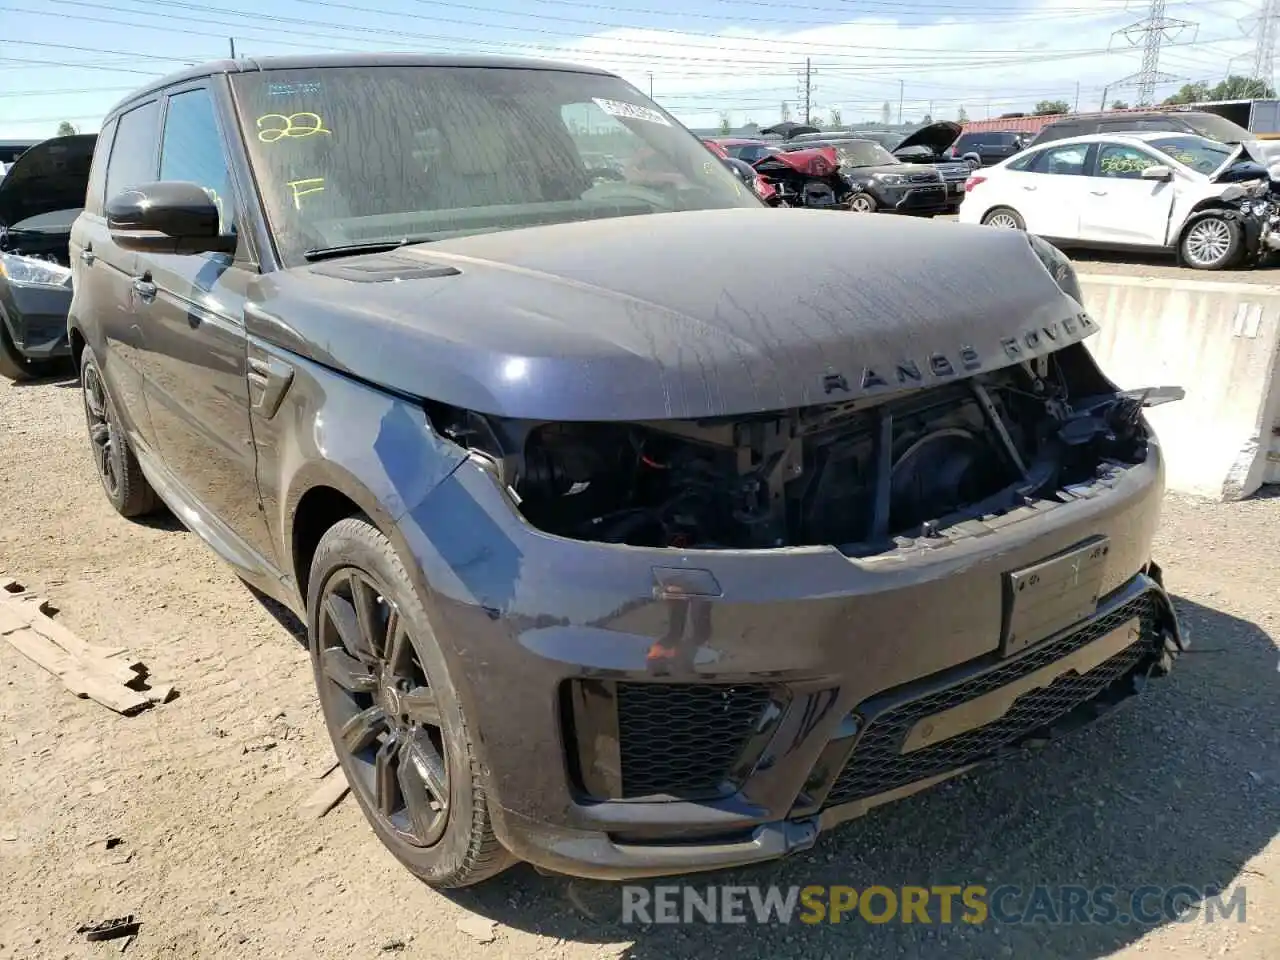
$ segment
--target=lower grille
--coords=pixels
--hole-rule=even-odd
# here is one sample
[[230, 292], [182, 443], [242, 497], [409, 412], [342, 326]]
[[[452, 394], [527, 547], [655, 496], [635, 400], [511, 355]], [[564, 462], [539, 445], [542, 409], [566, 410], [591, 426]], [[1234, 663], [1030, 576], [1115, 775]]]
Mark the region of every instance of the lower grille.
[[[827, 806], [871, 797], [973, 763], [1068, 714], [1071, 710], [1090, 700], [1156, 650], [1159, 639], [1156, 629], [1157, 599], [1147, 593], [1057, 640], [1031, 650], [1025, 655], [965, 681], [899, 705], [871, 718], [828, 796]], [[1141, 619], [1141, 638], [1083, 675], [1068, 673], [1044, 688], [1030, 691], [1017, 699], [1006, 715], [984, 726], [903, 755], [900, 751], [905, 738], [917, 721], [981, 696], [1049, 665], [1136, 617]]]
[[624, 682], [617, 685], [617, 702], [623, 796], [629, 798], [666, 794], [688, 800], [715, 798], [729, 792], [732, 770], [764, 715], [770, 701], [769, 687], [753, 684], [728, 686], [708, 684], [686, 685]]

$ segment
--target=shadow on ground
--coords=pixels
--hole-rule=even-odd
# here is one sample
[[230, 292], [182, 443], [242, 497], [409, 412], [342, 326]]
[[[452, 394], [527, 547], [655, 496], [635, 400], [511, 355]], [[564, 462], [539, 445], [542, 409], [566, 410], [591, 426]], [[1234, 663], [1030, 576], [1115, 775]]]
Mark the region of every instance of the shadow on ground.
[[[1125, 909], [1135, 887], [1185, 885], [1201, 891], [1249, 886], [1245, 864], [1271, 841], [1280, 827], [1280, 753], [1273, 721], [1277, 708], [1277, 650], [1268, 635], [1251, 623], [1180, 598], [1178, 612], [1194, 643], [1171, 677], [1148, 686], [1147, 694], [1093, 726], [1025, 760], [988, 768], [868, 815], [824, 836], [814, 850], [778, 864], [684, 879], [699, 889], [709, 884], [886, 886], [1013, 885], [1028, 891], [1034, 884], [1117, 887], [1114, 903]], [[1041, 960], [1090, 960], [1108, 955], [1152, 929], [1139, 924], [942, 924], [898, 923], [870, 924], [853, 916], [840, 924], [635, 926], [619, 923], [622, 891], [615, 885], [540, 876], [523, 865], [478, 888], [450, 893], [457, 904], [510, 926], [551, 937], [590, 942], [635, 941], [622, 956], [634, 960], [721, 955], [761, 957], [887, 956], [970, 957], [1035, 956]], [[1003, 905], [1015, 912], [1027, 902], [1014, 896]], [[1158, 895], [1144, 906], [1159, 910]]]

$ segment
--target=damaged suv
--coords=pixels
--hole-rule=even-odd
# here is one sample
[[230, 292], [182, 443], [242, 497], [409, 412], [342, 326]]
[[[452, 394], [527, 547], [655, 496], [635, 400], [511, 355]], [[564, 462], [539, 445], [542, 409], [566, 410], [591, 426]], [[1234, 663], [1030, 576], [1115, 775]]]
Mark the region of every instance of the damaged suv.
[[[767, 208], [667, 113], [615, 75], [542, 62], [359, 55], [217, 62], [154, 83], [109, 113], [72, 243], [76, 276], [69, 335], [81, 373], [90, 444], [106, 495], [121, 514], [138, 517], [163, 502], [253, 585], [292, 607], [306, 621], [322, 713], [347, 778], [376, 835], [412, 871], [437, 887], [475, 884], [520, 858], [555, 872], [604, 878], [641, 877], [751, 863], [810, 848], [823, 828], [1091, 718], [1169, 668], [1182, 642], [1150, 548], [1163, 490], [1161, 451], [1141, 411], [1163, 395], [1118, 391], [1081, 343], [1095, 330], [1068, 262], [1043, 242], [1014, 231]], [[760, 235], [789, 257], [785, 284], [758, 264]], [[608, 148], [625, 173], [594, 177], [582, 157]]]

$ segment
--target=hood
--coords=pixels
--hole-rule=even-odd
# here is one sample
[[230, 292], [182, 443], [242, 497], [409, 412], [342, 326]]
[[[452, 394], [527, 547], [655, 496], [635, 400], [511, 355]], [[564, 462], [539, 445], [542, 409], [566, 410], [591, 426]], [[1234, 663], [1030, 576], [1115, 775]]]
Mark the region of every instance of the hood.
[[864, 166], [855, 166], [842, 165], [842, 171], [847, 176], [885, 174], [894, 174], [905, 176], [928, 174], [933, 179], [940, 181], [939, 169], [937, 165], [905, 162], [898, 162]]
[[37, 215], [58, 211], [84, 208], [91, 162], [97, 136], [92, 134], [54, 138], [37, 144], [22, 154], [0, 180], [0, 225], [10, 226]]
[[948, 121], [943, 121], [930, 124], [914, 132], [901, 141], [892, 151], [895, 152], [913, 147], [924, 147], [936, 155], [940, 155], [953, 145], [960, 135], [962, 128], [960, 124]]
[[1044, 269], [1023, 232], [892, 217], [761, 207], [623, 217], [497, 232], [276, 271], [253, 281], [245, 314], [247, 333], [389, 390], [499, 416], [566, 421], [641, 420], [742, 415], [890, 393], [1010, 365], [1082, 339], [1097, 328]]
[[761, 135], [779, 136], [785, 140], [803, 134], [814, 134], [822, 132], [816, 127], [793, 121], [784, 121], [760, 130]]

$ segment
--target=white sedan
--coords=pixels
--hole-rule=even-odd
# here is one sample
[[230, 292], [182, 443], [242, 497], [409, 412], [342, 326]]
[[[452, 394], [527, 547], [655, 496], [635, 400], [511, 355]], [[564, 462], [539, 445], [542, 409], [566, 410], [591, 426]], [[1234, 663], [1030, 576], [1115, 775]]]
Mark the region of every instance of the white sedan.
[[1235, 263], [1244, 253], [1247, 239], [1235, 204], [1240, 196], [1265, 196], [1268, 186], [1266, 170], [1249, 160], [1242, 148], [1186, 133], [1154, 132], [1082, 136], [1050, 142], [971, 175], [959, 213], [959, 221], [1025, 230], [1067, 244], [1116, 248], [1177, 250], [1186, 264], [1199, 269], [1221, 269]]

